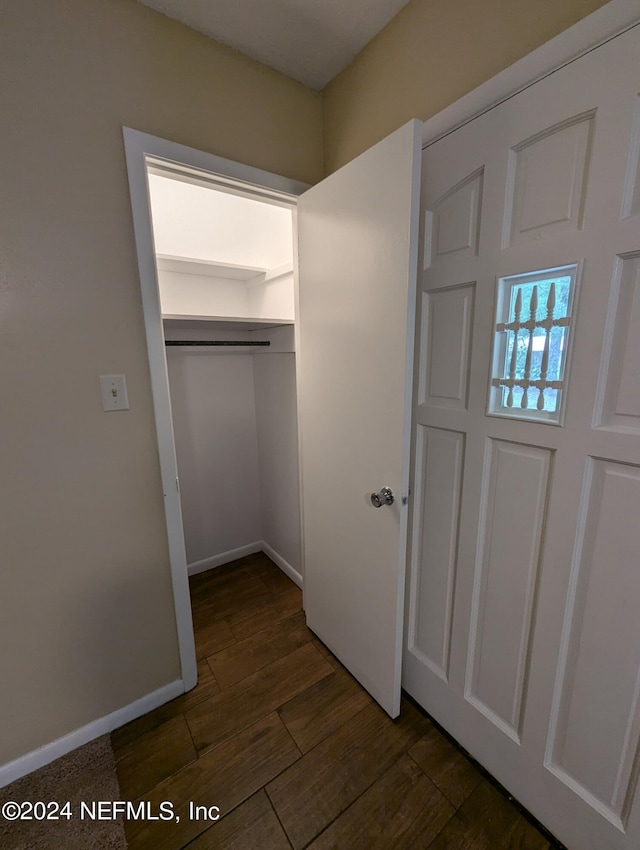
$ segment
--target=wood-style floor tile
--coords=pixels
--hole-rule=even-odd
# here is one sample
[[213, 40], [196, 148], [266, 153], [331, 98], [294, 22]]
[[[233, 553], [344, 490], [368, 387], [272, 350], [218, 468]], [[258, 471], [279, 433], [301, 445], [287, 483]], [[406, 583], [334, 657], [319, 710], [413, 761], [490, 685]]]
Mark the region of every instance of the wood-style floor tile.
[[196, 629], [216, 620], [224, 619], [236, 613], [239, 608], [263, 605], [267, 605], [273, 601], [273, 595], [259, 577], [246, 572], [238, 581], [217, 582], [211, 584], [211, 594], [199, 599], [197, 591], [193, 591], [192, 602], [192, 609], [194, 625]]
[[195, 760], [197, 756], [184, 716], [181, 715], [166, 722], [114, 752], [116, 759], [118, 777], [122, 799], [132, 800], [141, 796], [160, 782]]
[[157, 811], [161, 801], [171, 801], [180, 822], [167, 822], [146, 820], [126, 821], [125, 828], [130, 850], [178, 850], [214, 824], [189, 818], [189, 801], [198, 806], [217, 806], [224, 817], [295, 761], [299, 752], [278, 716], [273, 712], [223, 744], [202, 756], [198, 760], [155, 787], [151, 792], [144, 795], [144, 800], [149, 802], [153, 810]]
[[282, 570], [264, 553], [257, 553], [250, 557], [254, 558], [252, 569], [256, 574], [262, 576], [266, 574], [270, 574], [276, 571], [282, 573]]
[[202, 660], [236, 643], [236, 640], [225, 620], [213, 620], [213, 621], [194, 630], [195, 643], [196, 649], [196, 656], [198, 660]]
[[460, 807], [471, 793], [475, 790], [483, 779], [482, 775], [468, 758], [435, 727], [431, 726], [424, 737], [411, 748], [409, 754], [456, 809]]
[[267, 792], [295, 850], [304, 847], [347, 807], [425, 733], [428, 722], [411, 703], [403, 701], [401, 717], [393, 723], [377, 705], [369, 705], [304, 756], [280, 776], [267, 786]]
[[[124, 798], [147, 802], [153, 815], [162, 801], [173, 802], [179, 821], [127, 821], [128, 850], [296, 850], [353, 850], [375, 848], [382, 850], [551, 850], [547, 841], [518, 811], [410, 701], [403, 701], [401, 719], [392, 722], [322, 643], [305, 627], [301, 591], [261, 552], [190, 579], [199, 680], [195, 689], [112, 733]], [[189, 819], [188, 801], [200, 806], [219, 806], [222, 818], [216, 822]]]
[[190, 844], [188, 850], [250, 850], [290, 850], [289, 842], [264, 791], [260, 791], [203, 833]]
[[445, 826], [433, 842], [428, 846], [428, 850], [549, 850], [549, 843], [533, 825], [494, 787], [484, 778], [480, 784], [454, 816]]
[[197, 574], [190, 576], [189, 581], [192, 597], [196, 603], [199, 598], [205, 598], [209, 595], [212, 588], [218, 588], [222, 586], [231, 586], [260, 576], [266, 567], [263, 563], [265, 556], [260, 553], [256, 553]]
[[312, 640], [312, 633], [307, 629], [304, 614], [299, 610], [295, 615], [279, 622], [274, 623], [266, 629], [232, 645], [208, 657], [208, 663], [218, 683], [222, 689], [232, 686], [273, 662], [283, 657]]
[[286, 593], [277, 596], [273, 596], [266, 602], [260, 602], [256, 604], [246, 606], [227, 617], [227, 622], [234, 637], [238, 640], [243, 640], [267, 628], [275, 623], [294, 615], [301, 610], [302, 592], [292, 583]]
[[321, 680], [288, 702], [279, 709], [280, 716], [301, 751], [305, 753], [336, 730], [365, 707], [374, 701], [343, 667], [339, 667], [335, 672]]
[[200, 703], [186, 713], [186, 719], [198, 753], [218, 744], [266, 714], [275, 710], [290, 699], [334, 671], [310, 643], [266, 667], [215, 697]]
[[216, 601], [221, 598], [227, 599], [237, 593], [239, 598], [245, 599], [252, 589], [266, 590], [267, 588], [255, 572], [245, 566], [240, 566], [233, 570], [227, 570], [225, 565], [197, 575], [190, 578], [189, 582], [192, 610], [195, 616], [202, 611], [208, 611], [215, 609]]
[[270, 591], [276, 595], [285, 592], [289, 592], [292, 586], [297, 587], [277, 566], [266, 563], [261, 572], [259, 572], [260, 577]]
[[454, 809], [414, 762], [406, 754], [388, 770], [327, 828], [310, 846], [309, 850], [393, 850], [403, 850], [427, 847], [454, 813]]
[[194, 689], [161, 706], [157, 709], [134, 720], [112, 733], [112, 745], [116, 751], [137, 738], [173, 718], [178, 717], [199, 703], [220, 693], [220, 689], [207, 663], [204, 660], [198, 663], [198, 683]]

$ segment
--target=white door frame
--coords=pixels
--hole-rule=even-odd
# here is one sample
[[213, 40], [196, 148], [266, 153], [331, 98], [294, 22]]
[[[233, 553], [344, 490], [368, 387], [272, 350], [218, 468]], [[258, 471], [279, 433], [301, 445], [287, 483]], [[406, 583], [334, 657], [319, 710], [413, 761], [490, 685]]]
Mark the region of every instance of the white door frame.
[[612, 0], [541, 46], [424, 122], [423, 129], [423, 148], [433, 143], [517, 94], [557, 70], [640, 22], [640, 12], [637, 0]]
[[165, 511], [171, 575], [183, 687], [186, 692], [197, 685], [197, 669], [182, 517], [163, 328], [156, 265], [148, 186], [147, 169], [149, 158], [170, 166], [193, 168], [195, 180], [199, 172], [219, 176], [238, 191], [295, 207], [297, 197], [310, 186], [305, 184], [125, 127], [123, 131], [142, 298]]

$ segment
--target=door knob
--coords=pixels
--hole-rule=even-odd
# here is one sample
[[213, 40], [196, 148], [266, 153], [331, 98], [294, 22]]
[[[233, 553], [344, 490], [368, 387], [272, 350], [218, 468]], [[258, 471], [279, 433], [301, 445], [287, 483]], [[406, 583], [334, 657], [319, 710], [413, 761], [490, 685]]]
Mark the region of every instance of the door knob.
[[393, 505], [395, 498], [393, 492], [390, 487], [384, 487], [377, 493], [372, 493], [370, 498], [373, 506], [379, 508], [385, 505]]

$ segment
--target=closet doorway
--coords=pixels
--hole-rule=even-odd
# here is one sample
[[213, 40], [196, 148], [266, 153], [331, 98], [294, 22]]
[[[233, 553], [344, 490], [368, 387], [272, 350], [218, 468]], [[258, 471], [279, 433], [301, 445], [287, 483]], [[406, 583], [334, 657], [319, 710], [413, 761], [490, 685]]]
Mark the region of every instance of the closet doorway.
[[[291, 551], [303, 549], [305, 606], [308, 625], [393, 717], [399, 713], [402, 623], [408, 508], [409, 463], [421, 124], [413, 120], [312, 188], [292, 181], [126, 128], [124, 134], [158, 442], [184, 690], [194, 687], [197, 677], [165, 341], [183, 343], [235, 343], [236, 358], [251, 350], [257, 443], [282, 435], [281, 427], [270, 427], [288, 405], [261, 405], [273, 385], [283, 383], [271, 373], [278, 354], [292, 354], [291, 319], [276, 311], [271, 296], [288, 273], [246, 260], [243, 273], [259, 275], [269, 291], [255, 299], [245, 280], [244, 306], [257, 301], [264, 312], [239, 317], [237, 304], [228, 304], [242, 291], [242, 282], [228, 276], [242, 264], [231, 258], [211, 258], [211, 264], [223, 265], [221, 289], [227, 306], [194, 313], [194, 305], [211, 286], [204, 281], [207, 258], [194, 258], [192, 246], [180, 255], [174, 245], [156, 250], [151, 219], [150, 180], [159, 177], [293, 209], [294, 235], [300, 269], [294, 261], [294, 343], [302, 490], [303, 542]], [[250, 383], [246, 373], [243, 380], [224, 380], [205, 392], [195, 391], [190, 398], [210, 416], [216, 413], [215, 397], [222, 387]], [[183, 292], [189, 272], [193, 276], [189, 305], [169, 306], [179, 278]], [[205, 568], [220, 556], [204, 548], [192, 555], [193, 569]], [[263, 510], [264, 514], [283, 497], [276, 485]], [[221, 554], [227, 557], [242, 547], [230, 542]], [[226, 494], [216, 491], [209, 505], [210, 512]], [[167, 276], [162, 306], [159, 276]], [[267, 466], [278, 452], [267, 451], [262, 464]], [[202, 378], [203, 353], [194, 361]], [[265, 419], [268, 437], [258, 434]], [[170, 322], [198, 325], [166, 327]], [[235, 320], [235, 330], [223, 326]], [[168, 206], [180, 211], [176, 200]]]
[[147, 170], [161, 312], [163, 323], [188, 572], [190, 576], [257, 551], [264, 551], [301, 587], [300, 499], [296, 402], [292, 210], [289, 204], [247, 196], [234, 187], [217, 184], [212, 177], [200, 183], [156, 165]]
[[198, 683], [188, 576], [263, 548], [294, 581], [301, 583], [300, 511], [295, 380], [295, 301], [293, 265], [295, 199], [308, 186], [126, 128], [124, 136], [149, 359], [181, 665], [183, 690], [188, 691]]

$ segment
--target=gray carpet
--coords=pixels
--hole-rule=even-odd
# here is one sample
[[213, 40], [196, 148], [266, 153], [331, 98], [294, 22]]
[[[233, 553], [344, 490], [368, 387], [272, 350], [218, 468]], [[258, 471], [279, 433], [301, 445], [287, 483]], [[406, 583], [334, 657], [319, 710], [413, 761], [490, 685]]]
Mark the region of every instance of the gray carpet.
[[48, 765], [0, 790], [0, 807], [10, 801], [20, 804], [26, 801], [58, 802], [62, 804], [70, 800], [72, 819], [50, 820], [8, 821], [0, 815], [0, 849], [5, 850], [104, 850], [126, 850], [127, 844], [122, 822], [108, 820], [80, 819], [80, 802], [113, 801], [120, 799], [120, 795], [113, 753], [108, 735], [104, 735]]

